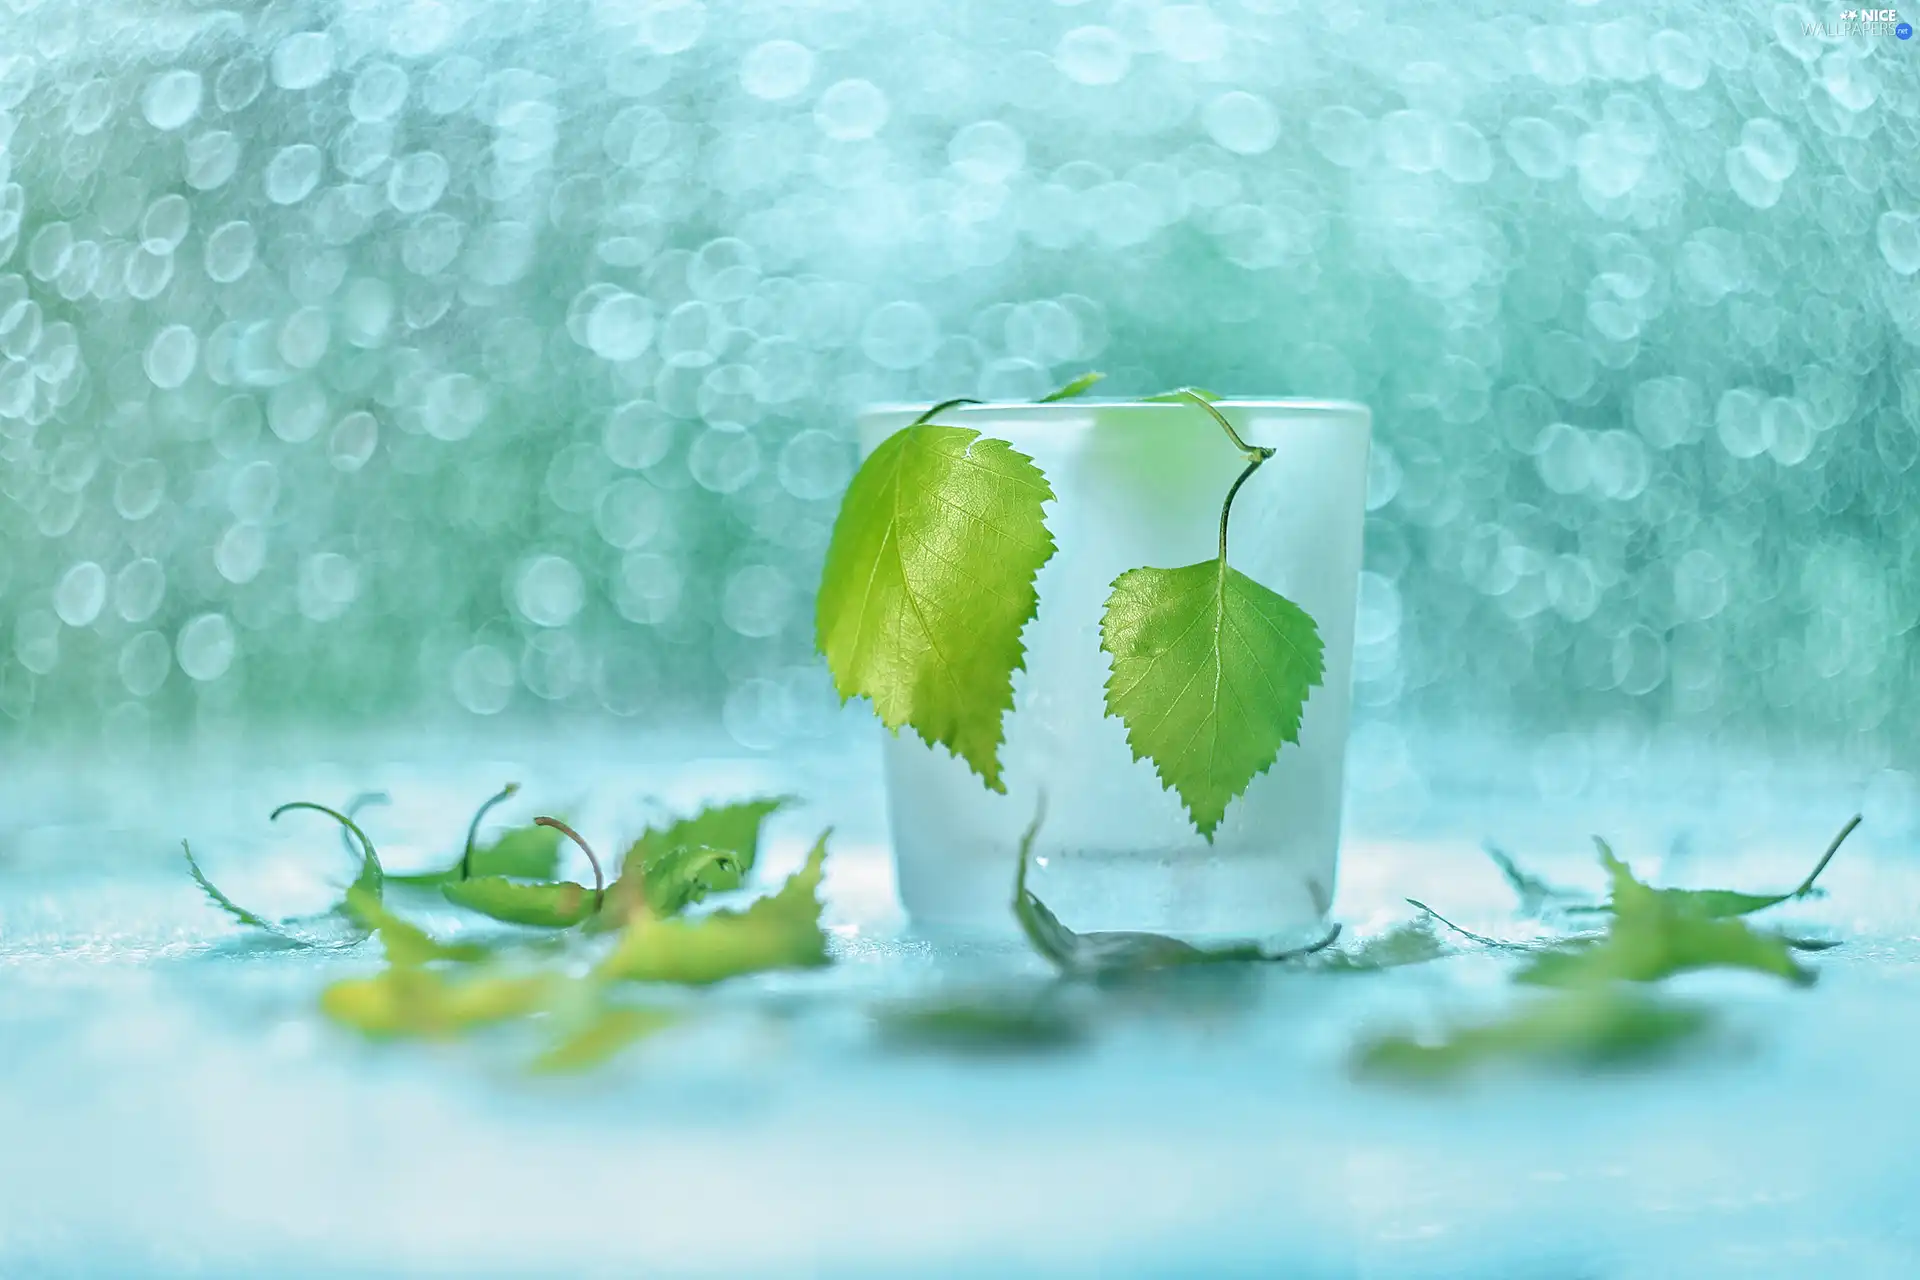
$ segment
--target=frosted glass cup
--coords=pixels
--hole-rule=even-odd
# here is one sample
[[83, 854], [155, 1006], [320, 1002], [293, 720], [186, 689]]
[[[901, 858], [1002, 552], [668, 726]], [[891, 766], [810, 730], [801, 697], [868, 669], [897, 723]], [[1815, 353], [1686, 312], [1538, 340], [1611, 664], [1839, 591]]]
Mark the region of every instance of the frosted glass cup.
[[[1018, 843], [1044, 793], [1047, 809], [1028, 883], [1069, 926], [1081, 930], [1145, 930], [1200, 941], [1255, 939], [1278, 948], [1318, 937], [1334, 887], [1349, 714], [1351, 653], [1365, 505], [1371, 415], [1358, 403], [1251, 399], [1217, 405], [1248, 441], [1277, 451], [1241, 489], [1233, 507], [1229, 558], [1234, 567], [1300, 605], [1315, 619], [1324, 643], [1325, 678], [1306, 703], [1301, 733], [1229, 808], [1209, 845], [1147, 760], [1134, 761], [1121, 721], [1104, 713], [1109, 657], [1100, 647], [1100, 619], [1113, 579], [1132, 567], [1179, 567], [1216, 556], [1220, 504], [1245, 462], [1215, 422], [1193, 405], [1083, 401], [958, 407], [937, 419], [1004, 440], [1036, 461], [1056, 493], [1046, 515], [1058, 548], [1038, 577], [1039, 612], [1024, 630], [1025, 668], [1016, 674], [1001, 756], [1006, 794], [995, 794], [944, 748], [929, 748], [908, 728], [884, 741], [884, 763], [898, 892], [917, 929], [936, 934], [1003, 935], [1016, 929], [1009, 907]], [[918, 416], [916, 408], [888, 407], [861, 416], [860, 443], [864, 454]]]

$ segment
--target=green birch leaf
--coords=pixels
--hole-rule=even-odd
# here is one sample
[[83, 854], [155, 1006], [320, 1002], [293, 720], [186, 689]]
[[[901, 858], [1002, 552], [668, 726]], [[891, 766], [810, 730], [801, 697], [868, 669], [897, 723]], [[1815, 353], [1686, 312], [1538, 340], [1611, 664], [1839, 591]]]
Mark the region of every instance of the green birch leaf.
[[895, 433], [870, 455], [853, 478], [835, 523], [818, 597], [816, 637], [842, 699], [865, 695], [890, 731], [910, 725], [927, 744], [946, 746], [996, 791], [1004, 792], [999, 755], [1005, 714], [1012, 706], [1012, 675], [1025, 661], [1020, 632], [1037, 611], [1036, 576], [1056, 547], [1044, 523], [1043, 505], [1055, 496], [1037, 465], [1009, 445], [970, 429], [922, 422]]
[[[690, 817], [649, 829], [631, 844], [623, 857], [621, 874], [608, 889], [605, 909], [588, 924], [589, 931], [617, 928], [639, 912], [667, 916], [703, 899], [708, 893], [738, 888], [755, 864], [764, 821], [792, 801], [786, 797], [769, 797], [709, 806]], [[720, 864], [724, 859], [735, 865], [731, 873]]]
[[1296, 605], [1217, 558], [1175, 569], [1139, 568], [1116, 578], [1103, 615], [1101, 647], [1112, 656], [1112, 672], [1106, 687], [1106, 710], [1123, 721], [1135, 759], [1151, 759], [1163, 783], [1177, 792], [1200, 833], [1210, 841], [1230, 802], [1274, 762], [1283, 744], [1297, 741], [1306, 699], [1323, 678], [1323, 647], [1315, 622]]
[[829, 963], [825, 934], [819, 923], [821, 905], [818, 895], [826, 853], [826, 835], [820, 836], [802, 868], [787, 878], [780, 890], [740, 911], [721, 910], [697, 919], [677, 918], [661, 919], [643, 911], [632, 919], [597, 973], [603, 978], [705, 985], [740, 975], [772, 970], [820, 967]]
[[647, 867], [645, 887], [649, 908], [658, 916], [672, 916], [703, 900], [710, 894], [738, 889], [744, 881], [741, 859], [730, 851], [702, 846], [674, 848]]
[[[558, 873], [560, 834], [551, 828], [530, 825], [507, 830], [490, 844], [476, 845], [472, 858], [472, 876], [503, 876], [536, 880], [550, 880]], [[387, 876], [395, 883], [426, 887], [439, 887], [460, 881], [460, 867], [457, 860], [451, 867], [435, 872]]]
[[504, 922], [538, 927], [567, 928], [579, 923], [595, 913], [596, 903], [593, 891], [575, 882], [526, 883], [499, 876], [476, 876], [464, 881], [455, 880], [442, 886], [443, 897], [454, 904]]

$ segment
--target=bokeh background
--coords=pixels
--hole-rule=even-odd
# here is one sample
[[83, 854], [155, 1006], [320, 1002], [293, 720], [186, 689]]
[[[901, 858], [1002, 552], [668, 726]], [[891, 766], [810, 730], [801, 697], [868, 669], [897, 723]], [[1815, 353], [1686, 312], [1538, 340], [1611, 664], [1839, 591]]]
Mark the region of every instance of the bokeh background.
[[1092, 366], [1122, 395], [1194, 382], [1224, 393], [1349, 396], [1373, 406], [1377, 423], [1357, 661], [1361, 748], [1397, 766], [1401, 726], [1463, 724], [1525, 736], [1672, 734], [1759, 750], [1825, 746], [1897, 766], [1916, 689], [1920, 530], [1920, 42], [1842, 21], [1840, 8], [1762, 3], [1042, 3], [377, 0], [261, 4], [0, 0], [0, 739], [153, 744], [212, 729], [590, 719], [659, 725], [714, 718], [746, 749], [791, 749], [840, 722], [810, 639], [813, 584], [853, 457], [852, 413], [873, 398], [1028, 398]]

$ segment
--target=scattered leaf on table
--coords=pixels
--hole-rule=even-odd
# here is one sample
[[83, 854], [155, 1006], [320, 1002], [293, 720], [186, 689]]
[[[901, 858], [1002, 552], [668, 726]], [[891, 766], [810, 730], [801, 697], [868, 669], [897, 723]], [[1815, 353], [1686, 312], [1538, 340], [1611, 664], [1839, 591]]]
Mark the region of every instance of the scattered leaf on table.
[[464, 881], [454, 880], [443, 885], [441, 891], [448, 902], [504, 922], [537, 927], [564, 928], [578, 924], [595, 912], [595, 896], [593, 891], [575, 882], [528, 883], [499, 876], [477, 876]]
[[1678, 973], [1707, 968], [1740, 968], [1770, 974], [1801, 985], [1812, 984], [1815, 975], [1794, 960], [1791, 949], [1781, 937], [1754, 930], [1737, 918], [1717, 918], [1695, 909], [1692, 897], [1656, 890], [1635, 878], [1629, 866], [1615, 857], [1604, 841], [1596, 841], [1612, 882], [1612, 913], [1607, 933], [1596, 940], [1579, 940], [1539, 955], [1514, 977], [1525, 984], [1560, 986], [1599, 985], [1614, 981], [1653, 982]]
[[1430, 962], [1456, 953], [1440, 940], [1429, 917], [1423, 916], [1403, 922], [1382, 933], [1321, 951], [1314, 958], [1314, 968], [1335, 972], [1370, 972]]
[[663, 917], [677, 915], [689, 906], [702, 901], [710, 894], [738, 889], [745, 882], [741, 859], [731, 851], [703, 846], [688, 846], [671, 850], [653, 862], [644, 872], [645, 888], [648, 906], [655, 915]]
[[1134, 759], [1151, 759], [1162, 782], [1178, 794], [1199, 832], [1210, 841], [1229, 804], [1274, 763], [1283, 744], [1297, 741], [1306, 700], [1323, 678], [1323, 646], [1314, 620], [1299, 607], [1217, 558], [1173, 569], [1141, 568], [1122, 573], [1113, 584], [1101, 621], [1101, 648], [1113, 657], [1105, 709], [1123, 721]]
[[478, 843], [478, 829], [488, 812], [520, 792], [518, 783], [509, 783], [479, 806], [470, 822], [461, 859], [441, 871], [390, 877], [397, 882], [416, 886], [435, 887], [473, 877], [498, 876], [549, 882], [557, 877], [561, 836], [557, 830], [536, 824], [510, 828], [486, 845]]
[[683, 917], [659, 918], [644, 912], [634, 915], [598, 972], [604, 978], [705, 985], [736, 976], [772, 970], [819, 967], [830, 963], [820, 919], [818, 890], [823, 874], [827, 838], [824, 833], [812, 848], [803, 867], [788, 877], [779, 890], [739, 911], [720, 910], [694, 920]]
[[925, 418], [884, 440], [855, 473], [834, 525], [817, 601], [817, 641], [842, 699], [865, 695], [890, 731], [910, 726], [927, 744], [947, 747], [997, 792], [1004, 792], [999, 758], [1004, 715], [1013, 705], [1012, 677], [1025, 661], [1021, 632], [1037, 611], [1036, 575], [1055, 550], [1042, 507], [1055, 496], [1039, 467], [1009, 444], [967, 428], [929, 424]]
[[1053, 403], [1072, 399], [1082, 395], [1105, 378], [1104, 373], [1090, 371], [1075, 378], [1047, 395], [1040, 397], [1037, 403]]
[[322, 992], [320, 1006], [325, 1016], [375, 1037], [419, 1036], [433, 1038], [449, 1037], [476, 1026], [510, 1020], [540, 1009], [554, 980], [544, 976], [506, 977], [479, 977], [451, 980], [432, 968], [394, 965], [374, 977], [336, 981]]
[[234, 902], [205, 875], [196, 860], [187, 841], [183, 839], [182, 846], [192, 878], [213, 905], [240, 923], [280, 936], [291, 942], [300, 942], [298, 938], [283, 931], [279, 925], [264, 918]]
[[1325, 938], [1305, 948], [1272, 955], [1254, 942], [1202, 947], [1159, 934], [1129, 931], [1078, 933], [1067, 927], [1025, 884], [1031, 848], [1041, 823], [1038, 816], [1022, 837], [1011, 908], [1032, 948], [1067, 976], [1094, 977], [1140, 972], [1200, 964], [1276, 961], [1312, 954], [1330, 945], [1339, 935], [1339, 925], [1333, 926]]
[[1396, 1033], [1365, 1041], [1356, 1055], [1355, 1068], [1362, 1073], [1427, 1078], [1447, 1076], [1500, 1059], [1523, 1058], [1582, 1065], [1624, 1062], [1666, 1050], [1705, 1030], [1712, 1022], [1710, 1013], [1699, 1007], [1611, 985], [1535, 998], [1512, 1013], [1493, 1020], [1454, 1026], [1436, 1040]]
[[610, 1060], [631, 1044], [648, 1037], [678, 1021], [680, 1016], [671, 1011], [612, 1005], [602, 1008], [584, 1025], [566, 1035], [532, 1062], [529, 1069], [542, 1073], [562, 1073], [589, 1069]]
[[1791, 900], [1802, 900], [1817, 894], [1816, 882], [1849, 836], [1861, 824], [1862, 818], [1856, 814], [1836, 834], [1815, 866], [1795, 889], [1776, 894], [1758, 894], [1712, 889], [1699, 890], [1664, 888], [1655, 891], [1665, 900], [1692, 913], [1711, 919], [1731, 918], [1754, 913]]
[[378, 936], [385, 950], [390, 965], [397, 967], [416, 967], [438, 960], [471, 963], [486, 959], [491, 953], [491, 948], [475, 943], [442, 943], [388, 909], [379, 896], [357, 886], [348, 890], [345, 908], [364, 928]]
[[[660, 916], [674, 914], [711, 893], [739, 887], [756, 863], [765, 818], [792, 802], [786, 797], [767, 797], [707, 806], [693, 816], [647, 830], [629, 847], [621, 863], [621, 874], [608, 889], [606, 905], [599, 918], [588, 923], [590, 929], [616, 929], [639, 911]], [[736, 870], [724, 871], [719, 859], [702, 857], [700, 851], [729, 858]]]
[[[242, 924], [261, 930], [283, 943], [299, 947], [335, 947], [355, 944], [365, 939], [370, 931], [349, 908], [345, 898], [327, 911], [318, 914], [271, 921], [237, 903], [217, 887], [199, 866], [187, 841], [181, 842], [192, 879], [213, 905]], [[358, 848], [348, 847], [360, 857], [360, 866], [349, 888], [378, 898], [382, 890], [383, 872], [373, 843], [351, 818], [325, 806], [303, 801], [285, 804], [269, 815], [272, 822], [293, 808], [313, 810], [335, 819], [357, 842]], [[309, 935], [308, 930], [330, 928], [340, 936], [322, 938]]]

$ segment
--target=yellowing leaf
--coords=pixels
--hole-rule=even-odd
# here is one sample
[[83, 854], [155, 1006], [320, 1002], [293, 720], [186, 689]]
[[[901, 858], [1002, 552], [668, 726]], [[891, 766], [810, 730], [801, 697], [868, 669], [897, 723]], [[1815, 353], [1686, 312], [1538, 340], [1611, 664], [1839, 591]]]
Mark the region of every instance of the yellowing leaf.
[[386, 908], [380, 897], [358, 885], [348, 890], [345, 906], [347, 911], [366, 928], [379, 936], [391, 965], [397, 967], [417, 967], [436, 960], [470, 963], [485, 959], [491, 953], [488, 947], [474, 943], [454, 944], [442, 943]]
[[670, 1011], [620, 1006], [606, 1006], [597, 1011], [585, 1025], [571, 1032], [534, 1060], [530, 1069], [543, 1073], [559, 1073], [584, 1070], [603, 1064], [631, 1044], [674, 1024], [680, 1018]]
[[946, 746], [995, 790], [1004, 791], [998, 755], [1003, 738], [1003, 716], [1012, 706], [1012, 673], [1024, 663], [1021, 631], [1037, 610], [1036, 574], [1055, 551], [1042, 508], [1055, 494], [1030, 458], [971, 429], [930, 424], [923, 420], [890, 436], [866, 459], [849, 487], [834, 527], [818, 598], [817, 642], [843, 699], [865, 695], [889, 730], [911, 726], [926, 743]]
[[488, 977], [452, 980], [429, 968], [393, 966], [374, 977], [337, 981], [321, 992], [320, 1009], [328, 1017], [373, 1037], [416, 1036], [438, 1038], [452, 1037], [472, 1027], [509, 1020], [535, 1011], [542, 1005], [553, 979], [542, 977]]
[[455, 880], [442, 886], [442, 894], [452, 903], [505, 922], [538, 927], [565, 928], [580, 923], [596, 911], [596, 899], [592, 891], [575, 882], [524, 883], [501, 876], [478, 876], [467, 880]]
[[1135, 759], [1151, 759], [1163, 783], [1177, 792], [1200, 833], [1210, 840], [1231, 801], [1274, 762], [1283, 744], [1297, 741], [1306, 699], [1323, 677], [1322, 643], [1313, 620], [1298, 606], [1231, 567], [1226, 562], [1223, 557], [1174, 569], [1142, 568], [1123, 573], [1114, 583], [1103, 617], [1101, 647], [1113, 656], [1106, 696], [1107, 712], [1123, 720]]
[[802, 868], [787, 878], [780, 890], [740, 911], [718, 911], [699, 919], [657, 918], [645, 913], [635, 916], [598, 972], [604, 978], [706, 985], [736, 976], [769, 970], [820, 967], [829, 963], [825, 935], [819, 924], [821, 905], [817, 895], [826, 857], [826, 835], [820, 836]]

